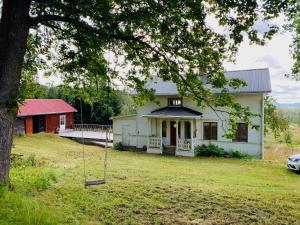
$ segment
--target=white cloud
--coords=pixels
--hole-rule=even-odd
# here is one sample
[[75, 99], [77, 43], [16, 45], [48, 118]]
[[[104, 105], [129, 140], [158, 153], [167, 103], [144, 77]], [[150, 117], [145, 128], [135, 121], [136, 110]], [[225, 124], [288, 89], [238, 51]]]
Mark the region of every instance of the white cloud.
[[224, 65], [227, 70], [247, 69], [260, 68], [269, 68], [270, 72], [272, 87], [272, 95], [276, 98], [279, 103], [293, 103], [300, 102], [300, 80], [298, 83], [294, 80], [286, 78], [285, 74], [290, 73], [293, 62], [290, 52], [290, 45], [292, 42], [292, 35], [289, 33], [279, 33], [274, 36], [272, 40], [268, 41], [265, 46], [252, 45], [251, 46], [247, 40], [243, 42], [239, 49], [236, 59], [236, 63], [225, 63]]

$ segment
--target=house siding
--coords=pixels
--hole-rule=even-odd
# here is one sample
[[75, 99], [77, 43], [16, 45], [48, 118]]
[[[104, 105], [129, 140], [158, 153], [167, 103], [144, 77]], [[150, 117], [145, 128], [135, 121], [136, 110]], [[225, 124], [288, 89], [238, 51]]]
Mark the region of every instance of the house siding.
[[15, 122], [14, 129], [14, 135], [20, 135], [25, 134], [25, 119], [23, 118], [17, 118]]
[[72, 129], [73, 128], [74, 120], [74, 113], [67, 113], [66, 116], [66, 128], [68, 129]]
[[53, 133], [57, 131], [59, 127], [59, 114], [55, 114], [51, 115], [46, 115], [46, 132], [49, 133]]
[[56, 132], [59, 128], [60, 127], [59, 120], [60, 115], [66, 115], [66, 129], [72, 129], [73, 127], [74, 120], [73, 116], [74, 117], [73, 113], [63, 113], [65, 114], [60, 114], [46, 115], [46, 131], [47, 133], [51, 133]]
[[[57, 131], [58, 130], [60, 126], [59, 121], [59, 116], [62, 115], [66, 115], [66, 129], [71, 129], [73, 128], [74, 120], [74, 113], [65, 113], [61, 114], [57, 114], [45, 115], [45, 132], [49, 133], [53, 133]], [[19, 135], [20, 133], [33, 134], [33, 117], [31, 116], [27, 116], [23, 118], [17, 118], [14, 128], [14, 133], [15, 135]]]
[[[263, 135], [261, 135], [261, 130], [255, 130], [248, 127], [248, 142], [233, 142], [230, 140], [223, 137], [227, 130], [224, 123], [224, 119], [226, 120], [227, 115], [223, 115], [223, 120], [218, 117], [214, 111], [209, 108], [204, 108], [197, 107], [196, 103], [188, 99], [183, 99], [183, 106], [197, 111], [202, 112], [202, 119], [194, 121], [194, 125], [196, 128], [196, 138], [201, 141], [201, 144], [205, 143], [206, 144], [212, 143], [224, 148], [226, 150], [236, 150], [260, 157], [262, 151], [263, 141]], [[130, 138], [129, 144], [138, 148], [141, 148], [147, 144], [148, 128], [148, 119], [142, 116], [147, 114], [154, 110], [168, 105], [168, 98], [173, 96], [157, 96], [156, 98], [160, 103], [160, 105], [150, 102], [139, 108], [135, 117], [127, 118], [117, 118], [113, 120], [114, 138], [114, 142], [122, 141], [126, 138]], [[237, 94], [235, 95], [237, 102], [238, 102], [245, 106], [249, 106], [252, 113], [261, 114], [263, 109], [262, 110], [263, 103], [262, 105], [263, 93], [254, 93], [252, 94]], [[218, 141], [209, 141], [203, 140], [203, 122], [218, 122]], [[159, 136], [160, 124], [154, 121], [151, 122], [152, 134]], [[256, 124], [262, 127], [262, 121], [260, 117], [256, 117], [252, 119], [253, 124]], [[129, 131], [129, 137], [126, 137], [127, 134], [122, 133], [122, 127], [127, 126], [127, 130]], [[167, 121], [167, 133], [170, 132], [170, 125]], [[164, 144], [169, 144], [167, 139], [163, 139]]]
[[33, 132], [33, 123], [32, 116], [29, 116], [25, 118], [25, 130], [26, 134], [32, 134]]

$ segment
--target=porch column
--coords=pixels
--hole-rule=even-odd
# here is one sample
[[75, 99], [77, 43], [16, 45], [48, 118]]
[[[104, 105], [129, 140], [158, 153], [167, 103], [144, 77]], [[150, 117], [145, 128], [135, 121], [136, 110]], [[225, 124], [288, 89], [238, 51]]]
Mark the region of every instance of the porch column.
[[162, 121], [164, 120], [160, 119], [159, 118], [159, 122], [160, 126], [159, 125], [160, 129], [160, 141], [161, 139], [160, 145], [160, 149], [162, 149]]
[[193, 150], [193, 118], [190, 123], [191, 123], [190, 130], [191, 128], [191, 150]]
[[178, 149], [178, 120], [176, 120], [176, 152]]
[[186, 139], [185, 134], [185, 121], [180, 122], [182, 123], [181, 126], [181, 137], [182, 139]]
[[151, 118], [148, 118], [148, 130], [147, 128], [148, 134], [148, 138], [147, 136], [148, 142], [148, 149], [150, 144], [151, 129]]

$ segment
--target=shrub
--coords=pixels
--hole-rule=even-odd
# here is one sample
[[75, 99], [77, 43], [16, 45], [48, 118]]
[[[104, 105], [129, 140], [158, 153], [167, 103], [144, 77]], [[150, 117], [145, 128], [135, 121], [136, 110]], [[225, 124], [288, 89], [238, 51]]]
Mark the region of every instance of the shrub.
[[209, 156], [222, 157], [239, 158], [239, 159], [244, 158], [253, 158], [249, 154], [243, 153], [237, 150], [230, 151], [226, 151], [222, 148], [218, 146], [212, 144], [208, 145], [204, 145], [203, 143], [203, 145], [195, 147], [195, 155], [198, 156], [206, 156], [211, 157]]
[[235, 158], [240, 158], [238, 159], [247, 158], [252, 158], [249, 154], [245, 153], [243, 153], [237, 150], [234, 150], [229, 152], [230, 157]]
[[124, 150], [124, 146], [123, 146], [122, 142], [118, 142], [114, 144], [114, 149], [116, 150], [123, 151]]
[[210, 156], [223, 157], [225, 152], [223, 148], [217, 146], [212, 144], [208, 145], [204, 145], [204, 144], [200, 146], [196, 146], [195, 150], [195, 154], [198, 156]]
[[43, 162], [38, 161], [35, 156], [34, 154], [29, 155], [27, 158], [23, 158], [23, 155], [13, 154], [11, 154], [11, 165], [13, 168], [24, 167], [34, 167], [39, 166], [43, 164]]
[[21, 167], [23, 165], [23, 161], [24, 161], [22, 157], [22, 155], [17, 154], [13, 154], [13, 152], [10, 156], [11, 163], [11, 167], [17, 168], [15, 167]]
[[38, 165], [38, 162], [34, 154], [30, 154], [32, 155], [29, 155], [25, 161], [25, 165], [28, 166], [33, 166], [33, 167]]

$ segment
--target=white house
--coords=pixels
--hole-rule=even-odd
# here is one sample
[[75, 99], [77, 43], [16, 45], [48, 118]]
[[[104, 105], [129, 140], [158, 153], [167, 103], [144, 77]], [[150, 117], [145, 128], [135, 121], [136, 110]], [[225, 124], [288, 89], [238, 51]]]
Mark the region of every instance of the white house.
[[[230, 93], [236, 96], [236, 100], [242, 104], [249, 106], [252, 112], [261, 115], [261, 117], [253, 117], [253, 123], [260, 126], [259, 130], [252, 129], [240, 120], [237, 124], [237, 134], [234, 140], [223, 138], [227, 128], [226, 115], [218, 115], [209, 108], [200, 108], [194, 102], [189, 99], [178, 97], [178, 93], [175, 84], [171, 82], [164, 82], [159, 79], [155, 82], [148, 84], [149, 89], [154, 87], [156, 99], [160, 102], [160, 106], [153, 102], [149, 102], [143, 106], [138, 108], [136, 115], [119, 116], [113, 117], [113, 129], [114, 143], [121, 142], [128, 148], [146, 148], [148, 153], [165, 154], [171, 154], [185, 156], [194, 156], [194, 150], [195, 146], [205, 144], [214, 144], [224, 148], [226, 150], [237, 150], [254, 156], [263, 158], [264, 140], [264, 123], [263, 119], [264, 111], [264, 94], [271, 92], [271, 87], [269, 69], [255, 69], [251, 70], [231, 71], [226, 73], [226, 77], [231, 78], [238, 78], [244, 80], [248, 86], [237, 89], [230, 90]], [[217, 94], [218, 90], [212, 90]]]

